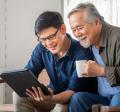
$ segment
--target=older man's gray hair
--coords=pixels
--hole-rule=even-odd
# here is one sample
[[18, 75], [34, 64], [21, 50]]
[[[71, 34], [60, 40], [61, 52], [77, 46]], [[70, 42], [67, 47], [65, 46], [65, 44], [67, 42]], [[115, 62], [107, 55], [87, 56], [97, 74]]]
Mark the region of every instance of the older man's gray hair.
[[68, 18], [74, 13], [80, 11], [84, 11], [84, 15], [83, 20], [91, 24], [93, 24], [94, 21], [96, 17], [98, 17], [101, 25], [104, 23], [104, 19], [100, 14], [96, 8], [92, 3], [87, 3], [89, 2], [85, 3], [81, 3], [79, 4], [69, 12], [68, 17]]

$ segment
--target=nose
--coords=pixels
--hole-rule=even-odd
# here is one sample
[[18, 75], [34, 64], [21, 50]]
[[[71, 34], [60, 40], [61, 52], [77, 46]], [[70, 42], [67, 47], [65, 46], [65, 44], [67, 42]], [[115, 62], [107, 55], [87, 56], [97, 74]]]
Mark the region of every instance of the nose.
[[83, 34], [78, 30], [76, 30], [75, 35], [75, 37], [79, 37]]

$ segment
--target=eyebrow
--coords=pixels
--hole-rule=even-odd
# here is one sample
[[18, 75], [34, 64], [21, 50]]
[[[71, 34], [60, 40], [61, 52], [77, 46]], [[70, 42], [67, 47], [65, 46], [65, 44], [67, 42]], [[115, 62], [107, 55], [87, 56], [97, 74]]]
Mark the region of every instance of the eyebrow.
[[84, 25], [78, 25], [75, 27], [80, 27]]
[[[80, 27], [84, 25], [82, 25], [78, 25], [75, 27]], [[75, 28], [70, 28], [73, 29]]]
[[52, 34], [46, 38], [42, 38], [40, 39], [45, 39], [50, 38], [48, 37], [55, 35], [53, 34]]

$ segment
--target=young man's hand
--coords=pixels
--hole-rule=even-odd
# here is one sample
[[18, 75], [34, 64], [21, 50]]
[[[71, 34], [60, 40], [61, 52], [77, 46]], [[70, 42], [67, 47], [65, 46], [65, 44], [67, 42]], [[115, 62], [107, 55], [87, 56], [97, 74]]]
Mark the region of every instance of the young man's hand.
[[51, 99], [54, 94], [53, 90], [50, 88], [48, 88], [48, 90], [50, 93], [50, 95], [45, 96], [40, 87], [37, 88], [33, 87], [31, 88], [35, 91], [34, 92], [28, 89], [25, 90], [27, 91], [26, 94], [37, 101], [47, 102], [45, 103], [50, 102]]

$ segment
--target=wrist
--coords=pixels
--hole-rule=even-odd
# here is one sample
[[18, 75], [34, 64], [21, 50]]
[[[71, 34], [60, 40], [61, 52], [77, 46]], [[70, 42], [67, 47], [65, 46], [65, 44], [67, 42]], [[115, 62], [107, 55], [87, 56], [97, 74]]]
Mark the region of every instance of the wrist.
[[105, 67], [101, 67], [99, 72], [100, 74], [99, 73], [100, 77], [106, 77], [105, 74], [104, 69], [105, 71]]

